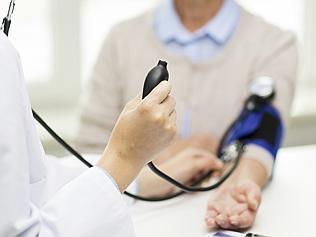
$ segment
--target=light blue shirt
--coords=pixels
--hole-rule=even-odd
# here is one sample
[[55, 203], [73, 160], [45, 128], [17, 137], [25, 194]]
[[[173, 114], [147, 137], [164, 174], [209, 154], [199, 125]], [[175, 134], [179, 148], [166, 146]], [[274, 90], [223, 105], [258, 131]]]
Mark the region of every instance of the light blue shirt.
[[240, 12], [240, 6], [233, 0], [225, 0], [219, 12], [206, 24], [201, 28], [194, 32], [190, 32], [183, 26], [174, 6], [173, 0], [164, 0], [155, 12], [153, 26], [155, 32], [157, 36], [168, 48], [176, 53], [181, 54], [189, 58], [195, 62], [206, 60], [213, 57], [222, 49], [223, 49], [230, 38], [233, 34], [239, 22]]
[[[189, 32], [183, 25], [175, 9], [173, 0], [163, 0], [163, 1], [154, 14], [153, 27], [155, 33], [160, 40], [167, 48], [176, 53], [184, 56], [196, 63], [210, 59], [215, 56], [219, 51], [223, 49], [233, 34], [239, 22], [240, 14], [240, 6], [233, 0], [225, 0], [220, 10], [210, 21], [197, 31], [193, 32]], [[188, 105], [184, 112], [183, 119], [181, 123], [180, 133], [182, 137], [188, 137], [191, 133], [192, 111]]]

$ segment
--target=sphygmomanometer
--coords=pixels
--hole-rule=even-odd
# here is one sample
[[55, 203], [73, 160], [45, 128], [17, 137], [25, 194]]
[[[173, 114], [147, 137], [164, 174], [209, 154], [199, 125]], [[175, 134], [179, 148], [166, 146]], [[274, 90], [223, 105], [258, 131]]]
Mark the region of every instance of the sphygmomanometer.
[[[203, 192], [213, 190], [222, 184], [235, 171], [247, 145], [251, 144], [255, 144], [261, 147], [267, 151], [275, 158], [283, 137], [283, 124], [278, 110], [273, 106], [272, 102], [276, 95], [275, 86], [273, 79], [269, 77], [258, 77], [251, 83], [249, 96], [245, 101], [243, 108], [240, 113], [227, 129], [221, 140], [217, 150], [217, 156], [225, 165], [221, 175], [215, 182], [207, 186], [203, 186], [202, 182], [212, 175], [211, 170], [202, 176], [190, 186], [183, 184], [169, 176], [157, 168], [153, 162], [149, 162], [148, 166], [153, 172], [168, 182], [176, 186], [181, 191], [162, 197], [144, 197], [127, 192], [125, 194], [136, 199], [146, 201], [161, 201], [174, 198], [188, 192]], [[167, 68], [167, 62], [163, 61], [159, 61], [157, 65], [150, 71], [146, 77], [143, 89], [143, 99], [161, 82], [169, 79], [169, 74]], [[46, 129], [49, 134], [69, 152], [81, 161], [88, 167], [92, 167], [92, 164], [83, 157], [48, 126], [46, 122], [32, 109], [34, 118]], [[11, 18], [15, 5], [15, 0], [11, 0], [7, 16], [3, 20], [1, 30], [8, 36], [11, 23]]]

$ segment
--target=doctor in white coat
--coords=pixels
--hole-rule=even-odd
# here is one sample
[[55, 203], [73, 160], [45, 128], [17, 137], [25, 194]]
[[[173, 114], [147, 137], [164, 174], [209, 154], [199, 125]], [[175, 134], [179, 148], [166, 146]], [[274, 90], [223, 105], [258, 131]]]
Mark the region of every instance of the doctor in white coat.
[[139, 96], [127, 104], [120, 117], [114, 129], [109, 143], [96, 166], [71, 179], [52, 190], [49, 185], [55, 182], [49, 172], [50, 164], [45, 156], [37, 134], [25, 85], [22, 69], [18, 55], [6, 36], [1, 31], [0, 36], [0, 237], [18, 236], [29, 237], [41, 236], [50, 237], [84, 237], [125, 237], [134, 236], [133, 226], [125, 203], [121, 194], [132, 181], [145, 164], [150, 161], [155, 154], [169, 143], [175, 134], [175, 101], [170, 95], [171, 88], [169, 82], [163, 82], [156, 87], [149, 96], [142, 100]]

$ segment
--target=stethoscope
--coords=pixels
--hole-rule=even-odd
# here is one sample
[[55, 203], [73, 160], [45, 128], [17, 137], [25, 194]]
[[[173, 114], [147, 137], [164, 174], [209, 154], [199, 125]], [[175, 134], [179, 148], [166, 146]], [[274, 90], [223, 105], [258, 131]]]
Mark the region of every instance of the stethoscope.
[[[250, 87], [250, 96], [245, 102], [243, 111], [228, 128], [222, 137], [217, 152], [217, 156], [222, 160], [224, 164], [229, 162], [233, 163], [232, 167], [221, 178], [211, 185], [205, 187], [199, 186], [204, 180], [212, 175], [213, 171], [210, 171], [203, 175], [190, 186], [181, 183], [164, 173], [155, 166], [153, 162], [148, 163], [148, 167], [156, 174], [181, 190], [177, 192], [163, 197], [144, 197], [127, 192], [123, 192], [128, 196], [138, 200], [154, 202], [168, 200], [179, 196], [186, 193], [199, 192], [206, 192], [217, 188], [228, 179], [238, 166], [241, 157], [244, 151], [245, 144], [241, 141], [238, 140], [226, 145], [227, 137], [231, 128], [235, 125], [248, 113], [250, 113], [255, 110], [263, 104], [271, 102], [275, 94], [275, 88], [274, 81], [269, 77], [260, 77], [253, 81]], [[167, 68], [167, 63], [163, 61], [159, 61], [158, 65], [151, 70], [146, 77], [143, 90], [143, 98], [147, 96], [152, 90], [156, 86], [162, 81], [169, 79], [169, 74]], [[57, 134], [34, 110], [32, 110], [33, 116], [35, 119], [57, 142], [89, 168], [94, 166], [89, 162]], [[2, 23], [1, 30], [8, 36], [11, 24], [11, 19], [15, 6], [15, 0], [11, 0], [8, 12]]]

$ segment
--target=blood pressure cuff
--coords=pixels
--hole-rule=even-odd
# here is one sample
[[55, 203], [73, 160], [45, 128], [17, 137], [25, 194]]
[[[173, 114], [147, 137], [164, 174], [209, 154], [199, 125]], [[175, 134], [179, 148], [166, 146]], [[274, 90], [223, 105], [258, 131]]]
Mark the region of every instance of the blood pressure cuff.
[[226, 145], [238, 140], [242, 141], [245, 145], [250, 144], [254, 144], [261, 147], [266, 150], [275, 158], [280, 147], [283, 139], [284, 132], [284, 128], [282, 120], [279, 111], [271, 105], [265, 105], [258, 110], [252, 111], [242, 111], [240, 118], [232, 127], [229, 132], [226, 141]]

